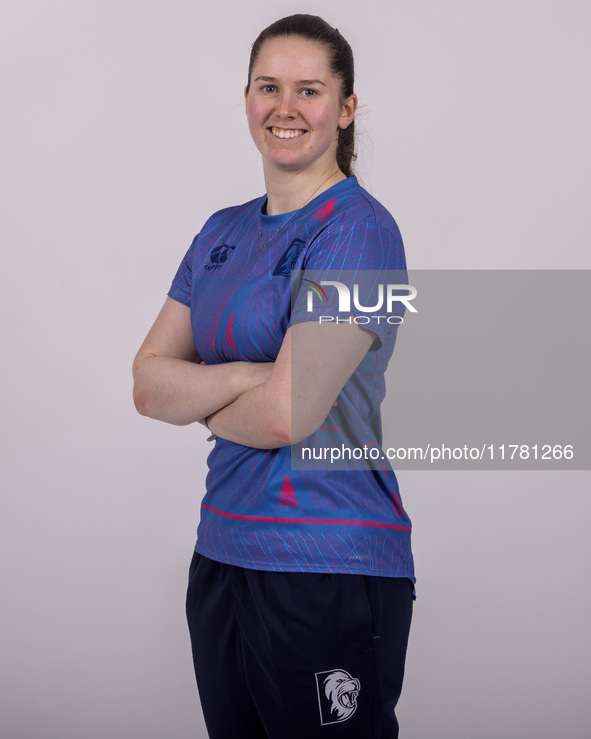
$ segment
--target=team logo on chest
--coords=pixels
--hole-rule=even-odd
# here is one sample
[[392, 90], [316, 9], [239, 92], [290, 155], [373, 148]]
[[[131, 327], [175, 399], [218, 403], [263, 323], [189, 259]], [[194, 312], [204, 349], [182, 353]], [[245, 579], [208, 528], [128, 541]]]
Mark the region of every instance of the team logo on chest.
[[296, 262], [300, 254], [305, 246], [305, 242], [299, 238], [295, 238], [281, 257], [278, 262], [273, 272], [273, 276], [290, 276]]
[[325, 725], [345, 721], [353, 715], [357, 708], [357, 700], [360, 690], [360, 681], [341, 668], [319, 673], [315, 673], [320, 712], [321, 724]]
[[204, 269], [212, 271], [215, 270], [220, 269], [227, 260], [229, 255], [236, 247], [232, 245], [221, 244], [214, 247], [211, 251], [209, 256], [210, 260], [210, 263], [204, 265]]

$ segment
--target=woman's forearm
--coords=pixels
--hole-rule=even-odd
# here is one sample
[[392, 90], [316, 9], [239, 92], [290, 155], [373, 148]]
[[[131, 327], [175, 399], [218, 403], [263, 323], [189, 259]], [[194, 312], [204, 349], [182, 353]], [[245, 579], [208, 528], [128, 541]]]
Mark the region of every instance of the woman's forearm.
[[318, 324], [307, 322], [291, 326], [287, 331], [278, 356], [266, 381], [242, 394], [237, 399], [208, 418], [208, 425], [213, 433], [229, 441], [257, 448], [276, 448], [301, 442], [317, 430], [327, 417], [340, 392], [372, 345], [375, 335], [356, 324]]
[[208, 417], [208, 426], [214, 434], [226, 440], [260, 449], [271, 449], [289, 445], [291, 440], [291, 329], [288, 329], [278, 356], [275, 362], [270, 364], [270, 372], [264, 382], [246, 391], [233, 401]]
[[146, 354], [137, 358], [133, 366], [134, 384], [134, 402], [138, 411], [143, 415], [175, 425], [184, 425], [199, 421], [234, 401], [243, 393], [265, 381], [271, 372], [272, 363], [233, 362], [214, 365], [207, 365], [167, 356]]
[[289, 445], [291, 441], [290, 414], [290, 393], [283, 397], [279, 396], [271, 383], [267, 382], [254, 387], [242, 394], [234, 401], [208, 417], [208, 425], [211, 432], [224, 439], [243, 445], [261, 449], [271, 449]]

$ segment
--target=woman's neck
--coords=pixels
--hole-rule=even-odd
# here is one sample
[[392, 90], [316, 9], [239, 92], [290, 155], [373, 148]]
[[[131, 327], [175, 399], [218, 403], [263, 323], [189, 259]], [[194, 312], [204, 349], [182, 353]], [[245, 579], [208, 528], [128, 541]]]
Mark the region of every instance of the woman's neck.
[[334, 161], [330, 168], [326, 168], [321, 171], [307, 172], [308, 171], [296, 172], [274, 170], [270, 172], [265, 171], [265, 182], [267, 194], [267, 204], [266, 211], [267, 215], [276, 215], [301, 209], [315, 197], [339, 182], [347, 178]]

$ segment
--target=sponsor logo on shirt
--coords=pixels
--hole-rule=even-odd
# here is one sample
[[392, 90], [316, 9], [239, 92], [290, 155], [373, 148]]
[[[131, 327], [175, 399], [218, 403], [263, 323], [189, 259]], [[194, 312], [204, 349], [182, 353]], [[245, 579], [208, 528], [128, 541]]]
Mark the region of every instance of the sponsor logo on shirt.
[[211, 251], [209, 256], [210, 258], [210, 263], [204, 265], [204, 269], [212, 271], [220, 269], [227, 260], [231, 250], [237, 248], [233, 245], [220, 244], [214, 247]]

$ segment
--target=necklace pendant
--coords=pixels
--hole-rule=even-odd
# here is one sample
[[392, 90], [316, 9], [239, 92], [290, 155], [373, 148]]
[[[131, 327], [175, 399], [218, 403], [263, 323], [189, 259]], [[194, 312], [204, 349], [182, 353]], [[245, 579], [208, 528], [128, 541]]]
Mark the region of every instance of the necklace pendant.
[[337, 168], [328, 178], [321, 183], [316, 189], [297, 210], [292, 212], [287, 218], [271, 236], [266, 242], [262, 243], [262, 224], [260, 214], [259, 215], [259, 227], [258, 232], [260, 241], [259, 252], [262, 252], [269, 243], [278, 236], [278, 235], [296, 215], [310, 202], [318, 190], [331, 179], [334, 175], [338, 173], [339, 169]]

